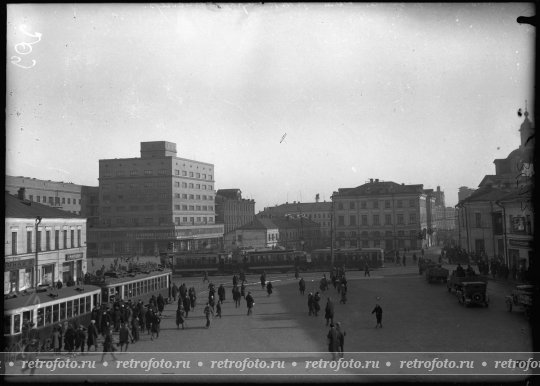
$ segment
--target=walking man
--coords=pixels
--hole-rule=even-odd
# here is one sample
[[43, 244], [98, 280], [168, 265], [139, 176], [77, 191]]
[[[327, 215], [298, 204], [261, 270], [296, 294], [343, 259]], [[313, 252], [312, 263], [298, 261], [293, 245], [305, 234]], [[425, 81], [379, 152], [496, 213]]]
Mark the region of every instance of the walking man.
[[327, 299], [327, 303], [325, 308], [325, 312], [326, 326], [330, 325], [328, 324], [333, 324], [334, 312], [334, 305], [329, 296]]
[[305, 282], [303, 278], [301, 278], [299, 282], [299, 290], [302, 295], [304, 295], [306, 286]]
[[378, 327], [382, 328], [382, 313], [383, 313], [382, 309], [379, 304], [376, 304], [375, 308], [373, 309], [372, 314], [375, 313], [376, 319], [377, 321], [376, 328]]
[[338, 334], [339, 344], [339, 354], [340, 358], [343, 358], [344, 356], [344, 341], [346, 333], [346, 332], [342, 330], [340, 321], [339, 323], [338, 321], [336, 324], [336, 330]]
[[206, 317], [206, 328], [209, 328], [210, 326], [211, 320], [210, 318], [212, 314], [213, 316], [213, 311], [209, 303], [207, 303], [204, 309], [204, 313]]
[[248, 310], [247, 314], [248, 316], [252, 314], [252, 310], [255, 303], [254, 304], [254, 299], [250, 292], [249, 291], [246, 297], [247, 306]]
[[334, 361], [337, 359], [339, 347], [339, 337], [334, 325], [335, 324], [330, 324], [330, 329], [327, 335], [328, 343], [328, 349], [329, 351], [332, 355], [332, 360]]

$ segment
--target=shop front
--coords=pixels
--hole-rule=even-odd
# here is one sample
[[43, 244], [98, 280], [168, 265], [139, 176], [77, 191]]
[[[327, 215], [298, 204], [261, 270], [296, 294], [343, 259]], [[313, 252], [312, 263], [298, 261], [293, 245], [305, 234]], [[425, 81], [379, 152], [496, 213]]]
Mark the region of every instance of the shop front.
[[32, 288], [34, 279], [34, 268], [35, 259], [25, 259], [5, 263], [4, 290], [4, 294], [17, 292]]
[[84, 254], [81, 252], [77, 253], [67, 254], [65, 256], [65, 262], [62, 263], [62, 282], [67, 283], [71, 281], [75, 282], [83, 278], [83, 266], [82, 268]]

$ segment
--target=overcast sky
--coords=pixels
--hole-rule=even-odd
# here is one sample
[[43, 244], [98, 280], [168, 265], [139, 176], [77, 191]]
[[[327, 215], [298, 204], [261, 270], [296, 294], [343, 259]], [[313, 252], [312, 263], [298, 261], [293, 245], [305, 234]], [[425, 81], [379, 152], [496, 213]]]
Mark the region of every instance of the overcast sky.
[[456, 204], [459, 186], [477, 187], [485, 174], [495, 174], [494, 158], [504, 158], [520, 144], [518, 110], [527, 103], [533, 121], [535, 27], [515, 22], [517, 17], [535, 15], [533, 3], [457, 4], [389, 4], [381, 3], [325, 4], [135, 4], [10, 4], [7, 9], [7, 174], [98, 186], [98, 159], [139, 157], [142, 141], [168, 141], [176, 143], [179, 157], [215, 164], [215, 189], [241, 188], [244, 198], [254, 198], [257, 212], [265, 207], [292, 201], [314, 202], [316, 194], [328, 201], [336, 189], [362, 185], [371, 178], [444, 190], [448, 207]]

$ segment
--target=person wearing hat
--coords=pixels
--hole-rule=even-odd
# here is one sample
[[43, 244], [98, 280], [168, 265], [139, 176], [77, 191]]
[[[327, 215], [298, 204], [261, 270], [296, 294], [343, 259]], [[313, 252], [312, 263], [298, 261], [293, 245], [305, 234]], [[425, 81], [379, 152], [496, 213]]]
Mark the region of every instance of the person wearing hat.
[[330, 329], [327, 335], [328, 343], [328, 347], [329, 351], [332, 355], [332, 360], [336, 360], [338, 355], [339, 347], [339, 336], [337, 331], [333, 323], [331, 324], [330, 325]]
[[82, 324], [79, 327], [76, 332], [75, 339], [75, 349], [77, 350], [80, 348], [82, 354], [84, 352], [84, 348], [86, 339], [86, 335], [85, 330]]
[[336, 330], [338, 334], [339, 344], [339, 354], [340, 358], [343, 358], [344, 356], [344, 341], [346, 333], [343, 329], [342, 331], [341, 323], [337, 321], [336, 326]]
[[51, 345], [55, 353], [60, 353], [61, 349], [62, 336], [61, 335], [61, 329], [60, 325], [55, 325], [52, 332], [51, 337]]
[[213, 315], [213, 309], [211, 308], [209, 303], [207, 301], [205, 308], [204, 307], [204, 312], [206, 319], [206, 328], [209, 328], [211, 323], [211, 321], [210, 316]]
[[327, 303], [325, 309], [325, 313], [326, 325], [327, 327], [329, 323], [333, 324], [334, 312], [334, 305], [330, 297], [327, 298]]
[[92, 346], [94, 346], [94, 351], [97, 351], [97, 340], [98, 334], [96, 326], [96, 321], [92, 319], [89, 324], [87, 328], [87, 348], [89, 352]]
[[376, 319], [377, 321], [376, 328], [378, 327], [382, 328], [382, 313], [383, 313], [382, 309], [379, 304], [376, 304], [375, 308], [372, 310], [372, 314], [375, 313]]
[[119, 345], [121, 353], [123, 350], [124, 344], [125, 346], [125, 351], [126, 353], [128, 348], [130, 340], [131, 341], [133, 341], [133, 337], [131, 333], [126, 324], [127, 323], [121, 323], [121, 326], [119, 332]]

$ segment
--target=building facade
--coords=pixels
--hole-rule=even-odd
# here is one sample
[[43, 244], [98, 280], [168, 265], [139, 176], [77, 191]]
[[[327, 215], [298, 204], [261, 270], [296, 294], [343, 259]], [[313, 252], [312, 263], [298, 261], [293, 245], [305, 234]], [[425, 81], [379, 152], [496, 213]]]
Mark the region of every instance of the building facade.
[[520, 128], [521, 144], [504, 159], [494, 159], [495, 175], [485, 175], [477, 190], [469, 196], [463, 199], [456, 205], [458, 218], [459, 246], [470, 254], [478, 256], [488, 260], [495, 259], [507, 265], [509, 269], [529, 269], [533, 257], [534, 213], [532, 209], [532, 201], [534, 186], [534, 171], [533, 166], [534, 144], [534, 127], [528, 117], [528, 112], [525, 112], [525, 119]]
[[428, 231], [431, 221], [428, 217], [428, 206], [434, 197], [428, 197], [422, 185], [407, 185], [370, 179], [369, 182], [354, 188], [341, 188], [332, 195], [333, 205], [336, 248], [366, 248], [371, 247], [382, 248], [388, 251], [405, 248], [416, 249], [427, 246], [430, 242]]
[[86, 271], [86, 219], [74, 214], [63, 211], [25, 199], [25, 194], [22, 188], [16, 197], [5, 192], [5, 251], [4, 294], [14, 293], [36, 287], [36, 285], [51, 285], [59, 281], [65, 284], [82, 280]]
[[222, 223], [224, 226], [224, 234], [227, 234], [242, 226], [251, 222], [255, 216], [255, 201], [251, 199], [243, 199], [242, 194], [240, 189], [221, 189], [217, 191], [215, 198], [216, 223]]
[[298, 218], [305, 218], [319, 224], [320, 234], [320, 244], [324, 247], [329, 247], [331, 242], [332, 216], [332, 202], [320, 202], [317, 200], [316, 202], [304, 203], [299, 202], [287, 203], [271, 207], [267, 207], [256, 215], [260, 218], [277, 218], [281, 217]]
[[251, 223], [244, 225], [228, 234], [226, 243], [231, 245], [235, 250], [265, 248], [274, 248], [278, 245], [279, 235], [279, 230], [276, 224], [269, 219], [260, 219], [256, 217]]
[[142, 255], [156, 255], [162, 252], [171, 252], [209, 250], [218, 250], [222, 249], [223, 233], [223, 225], [215, 222], [214, 164], [176, 157], [176, 143], [159, 141], [155, 142], [141, 142], [141, 158], [113, 159], [99, 160], [99, 225], [89, 229], [89, 253], [93, 256]]

